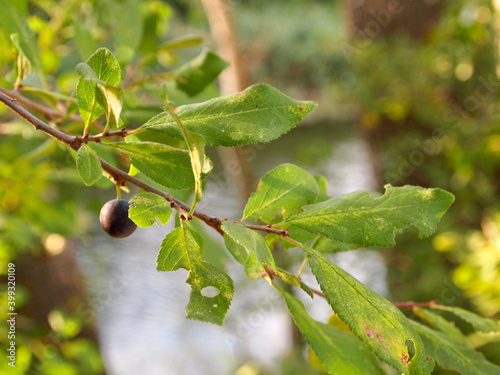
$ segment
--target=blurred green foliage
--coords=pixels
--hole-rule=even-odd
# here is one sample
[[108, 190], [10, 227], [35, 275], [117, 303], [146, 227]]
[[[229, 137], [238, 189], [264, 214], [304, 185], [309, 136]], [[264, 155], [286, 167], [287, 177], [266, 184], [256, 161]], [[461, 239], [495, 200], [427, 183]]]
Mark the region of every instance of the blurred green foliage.
[[[500, 13], [487, 1], [459, 1], [447, 6], [434, 28], [421, 39], [411, 39], [404, 35], [369, 41], [368, 45], [352, 55], [352, 71], [348, 86], [350, 95], [362, 105], [361, 125], [368, 133], [377, 136], [376, 143], [379, 148], [380, 171], [384, 181], [400, 185], [409, 183], [427, 186], [439, 186], [454, 193], [457, 198], [440, 230], [447, 233], [441, 233], [426, 247], [433, 247], [441, 253], [425, 251], [411, 256], [404, 249], [411, 245], [405, 240], [396, 248], [412, 259], [411, 264], [418, 267], [422, 274], [430, 277], [429, 269], [438, 269], [433, 264], [440, 266], [441, 279], [427, 285], [427, 295], [443, 289], [443, 280], [449, 278], [448, 270], [452, 270], [452, 280], [482, 313], [490, 316], [500, 313], [500, 268], [498, 248], [492, 250], [489, 236], [495, 237], [495, 219], [500, 208], [498, 175], [500, 171], [498, 112], [499, 107], [498, 50]], [[397, 273], [401, 284], [407, 285], [401, 297], [412, 297], [411, 277], [415, 275], [402, 266]], [[485, 224], [489, 231], [485, 234]]]

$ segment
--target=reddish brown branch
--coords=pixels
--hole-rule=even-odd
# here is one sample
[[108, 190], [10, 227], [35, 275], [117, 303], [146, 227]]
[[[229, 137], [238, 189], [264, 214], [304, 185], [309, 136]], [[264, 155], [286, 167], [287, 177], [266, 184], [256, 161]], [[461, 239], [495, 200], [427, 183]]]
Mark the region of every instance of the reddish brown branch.
[[267, 225], [256, 225], [242, 224], [249, 229], [267, 232], [268, 233], [272, 233], [276, 234], [280, 236], [288, 237], [289, 236], [289, 232], [285, 229], [286, 230], [277, 229]]
[[43, 121], [33, 115], [18, 103], [18, 99], [15, 97], [11, 97], [4, 93], [4, 89], [0, 89], [0, 101], [2, 102], [21, 117], [34, 126], [36, 130], [41, 130], [58, 140], [75, 149], [78, 149], [80, 145], [76, 146], [78, 142], [78, 137], [69, 135], [59, 130], [52, 127]]
[[[433, 300], [432, 301], [426, 302], [415, 302], [411, 301], [407, 302], [392, 302], [395, 307], [413, 310], [416, 308], [421, 307], [427, 307], [432, 308], [439, 305]], [[311, 287], [309, 287], [312, 293], [326, 299], [326, 295], [321, 291]]]
[[311, 287], [309, 287], [309, 288], [313, 294], [315, 294], [321, 297], [326, 299], [326, 295], [322, 292], [321, 291]]
[[50, 120], [59, 119], [67, 119], [74, 122], [83, 122], [82, 118], [77, 114], [71, 114], [69, 115], [63, 114], [58, 111], [54, 109], [32, 101], [23, 96], [17, 91], [13, 91], [0, 87], [0, 92], [13, 99], [25, 107], [33, 110], [42, 115], [46, 118]]
[[[9, 96], [10, 91], [0, 88], [0, 101], [37, 129], [44, 132], [75, 150], [78, 150], [83, 143], [93, 140], [95, 141], [103, 137], [108, 136], [117, 135], [124, 136], [136, 130], [128, 131], [123, 129], [115, 132], [84, 138], [67, 134], [53, 127], [36, 117], [18, 103], [18, 98]], [[167, 193], [150, 185], [135, 177], [113, 166], [104, 160], [99, 158], [102, 167], [119, 185], [123, 185], [127, 182], [140, 188], [146, 191], [154, 193], [166, 199], [176, 209], [181, 213], [190, 212], [190, 206]], [[198, 210], [194, 210], [193, 215], [209, 226], [213, 228], [222, 235], [224, 234], [221, 227], [222, 220], [216, 217], [209, 215]], [[244, 225], [250, 229], [258, 230], [270, 233], [275, 233], [282, 236], [288, 236], [287, 230], [279, 230], [268, 226], [252, 225]], [[41, 108], [31, 108], [36, 110]], [[21, 103], [25, 104], [24, 99]]]

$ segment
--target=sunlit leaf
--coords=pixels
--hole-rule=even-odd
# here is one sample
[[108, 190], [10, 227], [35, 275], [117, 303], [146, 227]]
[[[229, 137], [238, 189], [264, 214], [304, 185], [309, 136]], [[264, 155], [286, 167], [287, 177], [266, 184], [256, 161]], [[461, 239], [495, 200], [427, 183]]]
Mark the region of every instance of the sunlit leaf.
[[354, 336], [332, 326], [318, 322], [312, 319], [307, 312], [302, 302], [286, 292], [282, 292], [289, 310], [294, 320], [302, 334], [308, 343], [313, 349], [329, 374], [334, 375], [348, 375], [385, 374], [378, 362], [376, 358], [360, 340]]
[[168, 201], [164, 198], [156, 194], [148, 192], [144, 192], [133, 196], [129, 201], [130, 205], [129, 212], [129, 217], [139, 226], [144, 228], [149, 227], [158, 221], [160, 221], [163, 225], [167, 223], [172, 213], [172, 210]]
[[469, 345], [451, 339], [443, 333], [435, 331], [412, 320], [412, 326], [416, 329], [422, 340], [426, 348], [427, 353], [436, 360], [440, 367], [457, 371], [460, 375], [496, 375], [500, 374], [500, 368], [485, 359], [483, 355], [473, 349]]
[[[120, 94], [117, 89], [112, 88], [120, 83], [121, 75], [121, 70], [118, 62], [111, 52], [105, 48], [100, 48], [84, 63], [78, 64], [76, 68], [77, 73], [80, 74], [76, 92], [80, 114], [86, 126], [107, 111], [107, 113], [116, 116], [121, 110], [121, 103], [118, 111], [117, 103], [121, 102]], [[103, 96], [98, 99], [98, 95]], [[109, 102], [106, 101], [109, 96]], [[111, 122], [117, 122], [111, 119]]]
[[176, 76], [176, 87], [190, 96], [194, 96], [201, 92], [207, 85], [214, 81], [217, 77], [229, 64], [224, 60], [214, 53], [204, 49], [200, 55], [182, 66], [173, 72]]
[[95, 151], [90, 148], [87, 144], [82, 144], [77, 153], [77, 159], [76, 163], [78, 172], [83, 182], [88, 186], [92, 185], [98, 181], [103, 175], [103, 172], [101, 164], [97, 157]]
[[283, 269], [276, 267], [274, 271], [279, 279], [284, 281], [291, 285], [293, 285], [300, 288], [305, 292], [312, 298], [313, 298], [313, 294], [310, 287], [309, 287], [301, 280], [296, 276]]
[[[190, 131], [203, 135], [208, 146], [236, 146], [244, 144], [248, 144], [268, 142], [277, 138], [291, 129], [303, 118], [317, 106], [315, 102], [294, 100], [268, 85], [260, 84], [250, 87], [239, 93], [210, 100], [202, 103], [186, 105], [178, 107], [176, 113], [180, 119]], [[173, 118], [165, 112], [154, 117], [142, 126], [144, 128], [166, 133], [172, 136], [182, 139], [182, 135]]]
[[186, 282], [192, 286], [190, 301], [186, 309], [188, 318], [221, 325], [229, 308], [233, 294], [233, 283], [227, 274], [205, 261], [201, 260], [203, 249], [203, 244], [200, 237], [185, 227], [178, 227], [168, 234], [163, 241], [157, 260], [157, 271], [174, 271], [182, 267], [190, 272]]
[[433, 361], [427, 357], [422, 341], [405, 316], [393, 304], [370, 289], [330, 261], [320, 253], [304, 246], [304, 250], [311, 255], [309, 263], [314, 274], [330, 306], [349, 327], [355, 335], [363, 341], [367, 347], [375, 353], [378, 357], [392, 366], [402, 373], [409, 374], [430, 374], [434, 365]]
[[250, 218], [255, 220], [259, 219], [265, 223], [271, 223], [290, 216], [293, 213], [300, 212], [303, 206], [314, 203], [319, 192], [319, 188], [314, 177], [304, 170], [292, 164], [283, 164], [274, 169], [261, 178], [257, 191], [251, 195], [245, 208], [242, 220]]
[[195, 186], [193, 203], [189, 214], [192, 213], [196, 205], [202, 198], [202, 177], [203, 173], [206, 168], [205, 161], [205, 140], [200, 134], [194, 133], [186, 129], [185, 125], [180, 120], [171, 108], [167, 106], [166, 111], [175, 119], [177, 124], [183, 135], [183, 138], [188, 150]]
[[261, 279], [267, 267], [276, 268], [271, 252], [264, 239], [260, 234], [253, 230], [251, 230], [242, 225], [236, 224], [225, 220], [222, 224], [222, 228], [224, 232], [224, 240], [227, 248], [237, 261], [245, 266], [245, 272], [250, 279]]
[[321, 234], [327, 237], [338, 241], [368, 246], [391, 246], [395, 244], [395, 231], [413, 225], [419, 229], [421, 237], [427, 237], [435, 231], [438, 222], [454, 200], [454, 196], [450, 193], [440, 189], [426, 189], [414, 186], [394, 187], [385, 185], [385, 194], [381, 196], [375, 193], [357, 192], [304, 207], [304, 211], [290, 216], [281, 227], [288, 225], [293, 225], [311, 232]]
[[201, 44], [204, 40], [202, 36], [196, 35], [186, 35], [180, 37], [169, 40], [165, 42], [159, 46], [159, 50], [166, 51], [182, 48], [189, 47], [193, 47]]
[[453, 324], [445, 319], [441, 316], [427, 309], [420, 308], [416, 308], [412, 310], [416, 315], [429, 324], [445, 334], [451, 339], [455, 341], [465, 343], [463, 344], [469, 345], [466, 338], [458, 328]]
[[448, 311], [454, 314], [465, 321], [471, 324], [475, 329], [485, 333], [495, 331], [500, 331], [500, 326], [499, 322], [489, 318], [482, 317], [474, 313], [459, 307], [438, 306], [440, 310]]
[[175, 148], [162, 144], [151, 142], [116, 142], [106, 145], [122, 150], [131, 158], [133, 165], [145, 175], [149, 177], [161, 185], [175, 189], [184, 189], [194, 187], [195, 183], [191, 166], [190, 157], [188, 151]]

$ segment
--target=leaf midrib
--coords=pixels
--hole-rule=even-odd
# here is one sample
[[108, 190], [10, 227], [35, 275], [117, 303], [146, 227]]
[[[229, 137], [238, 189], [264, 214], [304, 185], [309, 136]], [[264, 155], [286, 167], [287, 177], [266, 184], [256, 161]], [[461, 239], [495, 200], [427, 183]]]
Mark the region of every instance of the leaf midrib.
[[[198, 116], [194, 115], [190, 115], [191, 118], [182, 118], [182, 111], [179, 115], [179, 118], [185, 123], [200, 121], [217, 119], [224, 118], [229, 118], [233, 116], [250, 113], [258, 111], [263, 112], [275, 110], [288, 109], [298, 104], [294, 104], [292, 105], [286, 105], [273, 107], [261, 108], [247, 110], [235, 112], [230, 113], [226, 115], [222, 114], [212, 115], [204, 115]], [[168, 124], [168, 125], [175, 126], [175, 121], [167, 121], [172, 117], [166, 116], [163, 122], [149, 125], [146, 124], [146, 128]], [[251, 122], [244, 122], [250, 124], [257, 124], [258, 122], [253, 123]], [[196, 116], [198, 118], [192, 118]]]
[[[432, 205], [442, 203], [447, 201], [443, 199], [443, 200], [428, 202], [423, 202], [416, 204], [402, 205], [384, 208], [384, 207], [380, 208], [380, 204], [374, 207], [370, 208], [347, 211], [327, 212], [319, 213], [324, 210], [328, 210], [335, 207], [325, 208], [318, 212], [312, 211], [306, 211], [293, 215], [296, 217], [290, 217], [286, 222], [299, 221], [302, 219], [307, 219], [311, 216], [314, 216], [315, 218], [329, 216], [346, 215], [360, 213], [380, 212], [385, 210], [390, 211], [402, 209], [411, 208], [428, 205]], [[309, 214], [309, 216], [304, 214]]]

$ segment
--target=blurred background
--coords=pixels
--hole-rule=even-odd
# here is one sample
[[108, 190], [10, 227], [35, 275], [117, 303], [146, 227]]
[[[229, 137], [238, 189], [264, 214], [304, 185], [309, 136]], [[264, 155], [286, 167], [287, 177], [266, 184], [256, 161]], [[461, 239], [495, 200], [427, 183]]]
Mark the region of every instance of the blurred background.
[[[161, 110], [160, 85], [167, 82], [171, 99], [178, 105], [201, 101], [240, 90], [253, 83], [267, 82], [293, 98], [318, 101], [319, 107], [295, 129], [272, 143], [219, 151], [207, 150], [214, 164], [200, 209], [221, 218], [238, 219], [249, 193], [255, 190], [259, 177], [283, 162], [291, 162], [328, 179], [328, 193], [334, 197], [357, 190], [383, 191], [384, 184], [439, 187], [455, 193], [456, 201], [441, 222], [435, 235], [423, 241], [412, 228], [397, 236], [397, 246], [389, 249], [363, 249], [334, 255], [335, 262], [391, 301], [431, 301], [467, 308], [488, 317], [500, 318], [500, 120], [499, 116], [500, 60], [500, 1], [477, 0], [383, 0], [307, 1], [94, 0], [0, 0], [0, 8], [19, 17], [0, 17], [0, 86], [12, 91], [19, 69], [31, 70], [21, 82], [23, 97], [60, 111], [75, 111], [72, 99], [78, 77], [73, 68], [103, 45], [111, 49], [120, 61], [125, 98], [123, 118], [126, 127], [139, 126]], [[11, 374], [276, 374], [314, 374], [305, 343], [300, 339], [283, 305], [265, 282], [245, 280], [239, 267], [226, 254], [219, 235], [206, 230], [207, 259], [226, 268], [235, 282], [235, 298], [223, 328], [186, 320], [183, 309], [190, 297], [185, 272], [157, 273], [155, 262], [160, 242], [173, 225], [140, 230], [124, 241], [107, 237], [97, 223], [100, 206], [116, 196], [113, 184], [103, 178], [95, 187], [85, 188], [74, 167], [74, 154], [0, 106], [0, 271], [3, 282], [0, 311], [7, 312], [6, 275], [8, 262], [16, 264], [17, 294], [17, 367], [15, 371], [0, 363], [0, 372]], [[232, 65], [213, 83], [193, 98], [185, 95], [168, 75], [207, 47], [217, 52]], [[500, 364], [500, 339], [475, 335], [470, 340], [492, 362]], [[279, 263], [297, 271], [301, 261], [298, 251], [276, 252]], [[325, 322], [331, 312], [325, 302], [317, 299], [307, 307], [314, 318]], [[10, 34], [18, 31], [29, 43], [13, 49]], [[98, 154], [124, 169], [124, 161], [96, 147]], [[7, 325], [0, 326], [1, 347], [7, 346]], [[66, 129], [79, 132], [83, 124], [70, 122]], [[188, 201], [190, 192], [172, 192], [175, 196]], [[31, 63], [18, 58], [23, 49]], [[61, 118], [44, 115], [55, 125]], [[311, 275], [306, 272], [304, 280], [313, 285]], [[239, 168], [227, 165], [237, 159]], [[467, 333], [470, 328], [456, 322]], [[437, 368], [435, 374], [450, 373]]]

